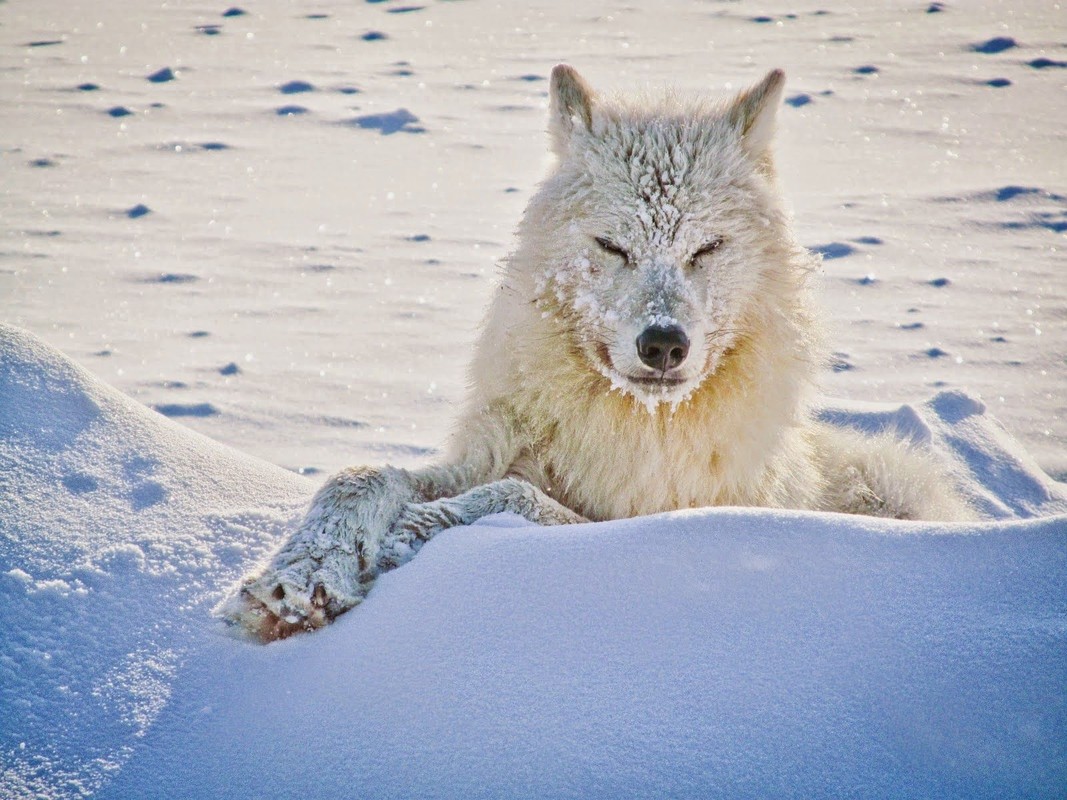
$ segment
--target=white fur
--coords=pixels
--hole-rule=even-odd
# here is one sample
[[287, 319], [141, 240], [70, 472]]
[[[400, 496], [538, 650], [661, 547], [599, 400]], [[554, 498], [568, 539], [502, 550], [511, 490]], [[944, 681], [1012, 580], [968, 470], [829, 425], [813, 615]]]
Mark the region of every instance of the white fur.
[[[931, 519], [963, 519], [971, 514], [928, 458], [890, 438], [861, 437], [811, 421], [807, 402], [823, 357], [820, 330], [806, 284], [819, 260], [796, 241], [777, 188], [770, 146], [785, 76], [778, 70], [725, 104], [676, 96], [601, 98], [569, 67], [559, 66], [552, 75], [550, 134], [558, 162], [530, 203], [474, 355], [470, 395], [444, 462], [412, 473], [392, 468], [349, 470], [329, 480], [317, 496], [302, 526], [265, 569], [222, 607], [225, 614], [266, 640], [319, 626], [361, 600], [377, 572], [404, 562], [437, 530], [507, 509], [544, 524], [616, 518], [710, 505], [757, 505]], [[674, 368], [644, 364], [634, 342], [648, 326], [677, 326], [689, 337], [688, 356]]]

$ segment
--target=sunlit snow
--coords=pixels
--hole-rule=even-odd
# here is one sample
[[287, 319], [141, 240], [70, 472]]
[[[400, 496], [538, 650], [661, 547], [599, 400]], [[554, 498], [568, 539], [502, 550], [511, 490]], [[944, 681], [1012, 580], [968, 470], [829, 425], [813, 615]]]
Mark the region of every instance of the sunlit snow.
[[[1067, 193], [1062, 139], [1065, 19], [1052, 3], [882, 1], [870, 4], [713, 2], [365, 2], [257, 0], [241, 7], [133, 2], [47, 4], [0, 2], [0, 311], [0, 462], [0, 797], [455, 797], [959, 797], [1060, 797], [1067, 782], [1067, 490], [1067, 457], [1067, 283], [1062, 276]], [[790, 77], [778, 133], [778, 167], [803, 243], [823, 254], [822, 295], [835, 358], [824, 379], [824, 420], [928, 443], [952, 465], [984, 520], [958, 527], [755, 509], [703, 509], [611, 523], [543, 529], [503, 516], [439, 536], [329, 629], [262, 648], [234, 638], [210, 612], [223, 593], [285, 535], [326, 473], [350, 463], [424, 464], [439, 451], [461, 398], [472, 342], [522, 210], [545, 166], [547, 72], [565, 59], [598, 87], [622, 90], [649, 83], [726, 92], [782, 66]]]

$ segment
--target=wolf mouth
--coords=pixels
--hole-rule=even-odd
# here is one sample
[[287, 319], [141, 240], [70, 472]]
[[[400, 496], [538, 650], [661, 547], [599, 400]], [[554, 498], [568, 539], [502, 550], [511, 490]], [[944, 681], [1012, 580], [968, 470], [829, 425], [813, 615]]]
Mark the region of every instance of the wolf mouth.
[[686, 378], [663, 376], [636, 376], [626, 375], [626, 379], [631, 382], [643, 386], [650, 386], [666, 388], [672, 388], [683, 385], [687, 382]]
[[610, 374], [631, 384], [646, 388], [673, 389], [688, 383], [687, 378], [662, 374], [642, 375], [634, 375], [622, 373], [614, 368], [607, 345], [603, 343], [597, 343], [595, 350], [603, 369], [608, 370], [603, 374]]

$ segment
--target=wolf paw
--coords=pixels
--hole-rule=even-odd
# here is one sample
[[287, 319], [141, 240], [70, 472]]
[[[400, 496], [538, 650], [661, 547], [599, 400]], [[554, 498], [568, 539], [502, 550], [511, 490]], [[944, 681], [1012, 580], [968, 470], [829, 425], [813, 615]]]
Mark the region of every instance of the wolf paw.
[[363, 594], [342, 594], [331, 590], [326, 583], [313, 580], [309, 583], [298, 583], [276, 573], [270, 571], [258, 577], [247, 579], [241, 586], [219, 609], [224, 618], [242, 628], [255, 638], [265, 643], [287, 638], [293, 634], [312, 631], [325, 626], [337, 616], [360, 602]]
[[264, 643], [323, 627], [338, 615], [358, 604], [365, 596], [377, 574], [404, 561], [402, 542], [391, 542], [389, 528], [413, 493], [406, 472], [392, 468], [349, 468], [329, 479], [313, 500], [303, 522], [260, 574], [248, 579], [215, 611]]

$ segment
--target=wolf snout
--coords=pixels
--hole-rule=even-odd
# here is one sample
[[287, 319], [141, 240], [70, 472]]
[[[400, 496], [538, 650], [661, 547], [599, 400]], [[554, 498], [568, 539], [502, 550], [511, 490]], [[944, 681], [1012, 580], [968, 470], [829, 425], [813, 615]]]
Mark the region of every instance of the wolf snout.
[[689, 352], [690, 342], [684, 330], [677, 325], [663, 326], [654, 325], [646, 328], [636, 339], [637, 352], [641, 361], [646, 365], [661, 372], [665, 372], [678, 366], [684, 362]]

